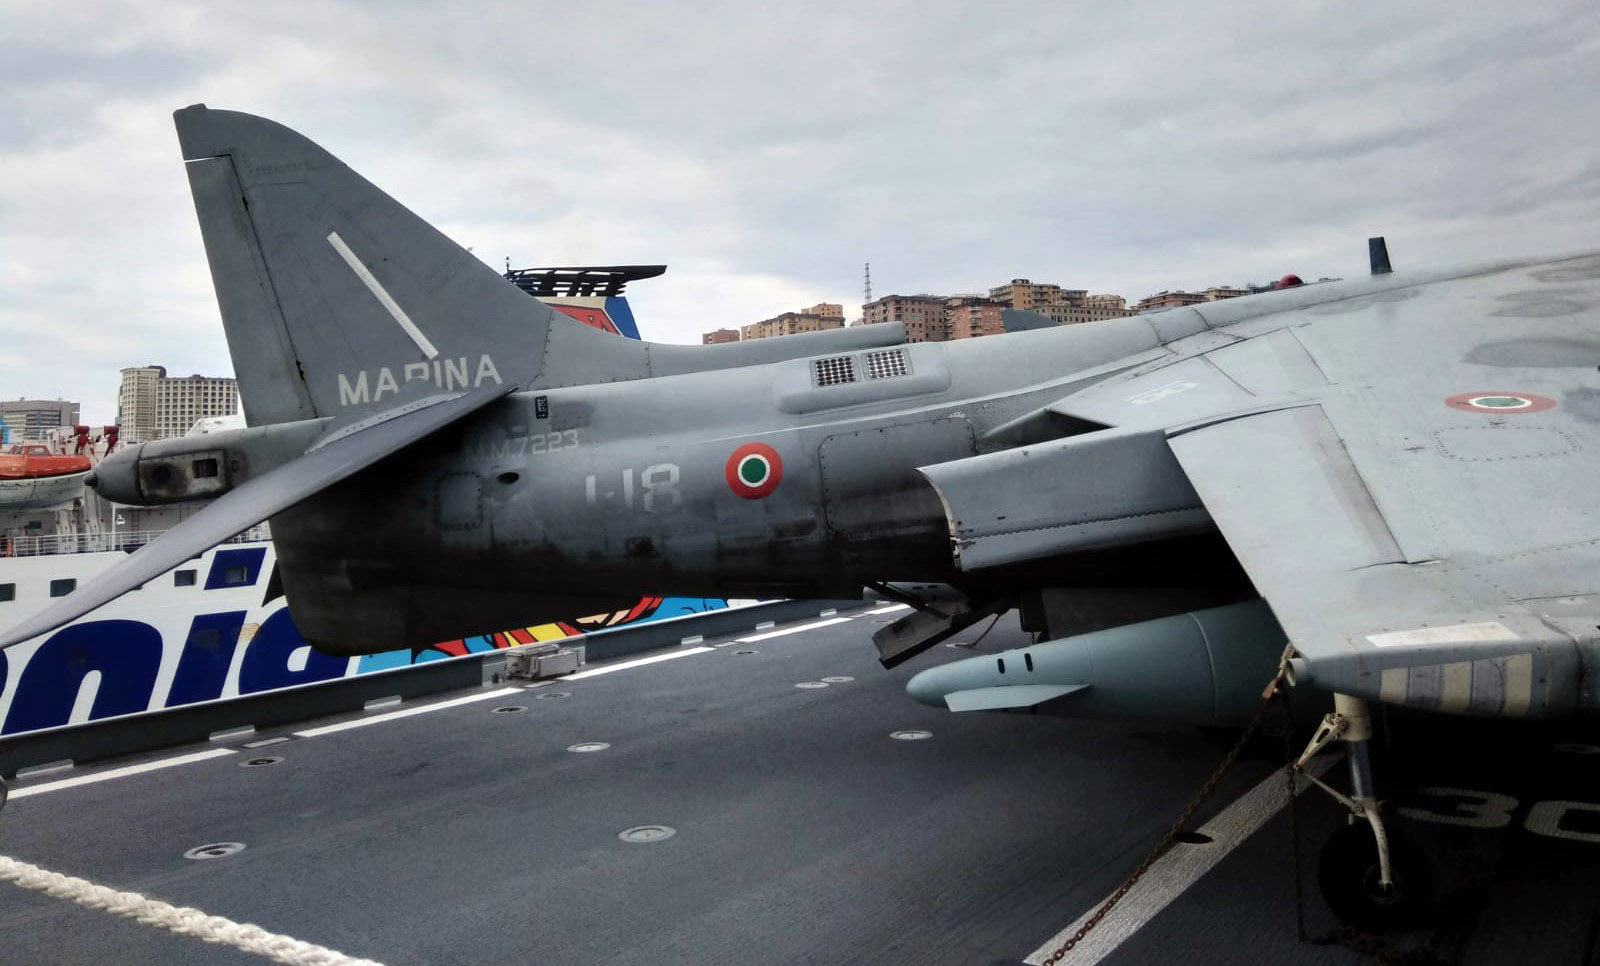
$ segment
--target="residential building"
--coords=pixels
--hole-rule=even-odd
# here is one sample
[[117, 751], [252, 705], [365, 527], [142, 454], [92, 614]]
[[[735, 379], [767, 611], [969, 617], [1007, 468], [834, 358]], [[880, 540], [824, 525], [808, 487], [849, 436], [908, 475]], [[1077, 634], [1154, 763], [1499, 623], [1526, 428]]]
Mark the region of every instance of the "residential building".
[[946, 324], [947, 338], [951, 340], [1001, 334], [1005, 331], [1001, 315], [1004, 306], [996, 300], [979, 296], [958, 296], [947, 300], [947, 320]]
[[723, 344], [740, 341], [740, 332], [734, 329], [726, 328], [720, 328], [703, 334], [703, 345]]
[[990, 298], [1010, 308], [1034, 312], [1046, 316], [1058, 324], [1068, 324], [1122, 317], [1131, 313], [1124, 311], [1125, 303], [1119, 296], [1093, 296], [1099, 300], [1116, 299], [1117, 305], [1101, 304], [1090, 306], [1086, 303], [1090, 296], [1085, 289], [1068, 289], [1052, 283], [1034, 283], [1027, 279], [1013, 279], [1009, 284], [990, 288]]
[[122, 369], [118, 398], [117, 423], [121, 428], [121, 437], [124, 442], [152, 440], [156, 438], [156, 385], [167, 375], [164, 367], [151, 365], [142, 367], [133, 367]]
[[[740, 340], [777, 337], [844, 327], [843, 309], [834, 314], [826, 315], [814, 314], [808, 309], [800, 312], [786, 312], [767, 320], [743, 326], [740, 331]], [[839, 307], [825, 303], [822, 307], [833, 309]]]
[[1161, 309], [1180, 307], [1206, 301], [1206, 297], [1200, 293], [1192, 293], [1181, 291], [1163, 291], [1140, 300], [1134, 307], [1135, 314]]
[[905, 324], [908, 342], [945, 341], [948, 337], [946, 296], [921, 294], [911, 296], [889, 295], [863, 305], [863, 316], [867, 325], [899, 321]]
[[1126, 298], [1112, 294], [1095, 294], [1085, 296], [1082, 300], [1082, 305], [1087, 308], [1106, 310], [1127, 310]]
[[[1135, 312], [1124, 307], [1112, 307], [1108, 304], [1093, 306], [1083, 304], [1081, 305], [1068, 305], [1053, 307], [1051, 315], [1059, 324], [1075, 324], [1121, 318], [1136, 314]], [[1117, 301], [1122, 302], [1121, 298], [1117, 296]]]
[[1207, 301], [1213, 301], [1244, 296], [1250, 294], [1248, 289], [1234, 286], [1214, 286], [1205, 290], [1201, 293]]
[[156, 426], [157, 438], [185, 435], [198, 420], [235, 414], [238, 410], [237, 382], [231, 378], [203, 376], [196, 374], [186, 377], [171, 377], [161, 380], [157, 386]]
[[20, 400], [0, 402], [0, 420], [6, 424], [8, 438], [12, 441], [43, 439], [49, 429], [78, 425], [80, 408], [79, 403], [60, 400]]
[[165, 368], [159, 365], [123, 369], [118, 399], [118, 420], [124, 440], [145, 441], [183, 435], [200, 419], [231, 415], [238, 412], [237, 383], [231, 378], [194, 375], [186, 377], [167, 377]]
[[1080, 304], [1087, 292], [1083, 290], [1064, 289], [1059, 285], [1051, 283], [1033, 283], [1028, 278], [1011, 279], [1008, 284], [992, 287], [989, 291], [989, 298], [1008, 307], [1050, 315], [1048, 309], [1055, 306]]
[[836, 321], [842, 326], [845, 320], [845, 316], [842, 303], [819, 303], [816, 305], [801, 309], [799, 313], [805, 315], [813, 315], [830, 322]]

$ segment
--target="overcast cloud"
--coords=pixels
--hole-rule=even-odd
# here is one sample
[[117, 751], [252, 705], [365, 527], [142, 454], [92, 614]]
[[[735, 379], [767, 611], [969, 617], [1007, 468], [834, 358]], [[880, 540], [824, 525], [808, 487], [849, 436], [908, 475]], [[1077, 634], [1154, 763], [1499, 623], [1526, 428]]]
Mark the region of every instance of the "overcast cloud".
[[1600, 7], [1593, 3], [1280, 2], [1255, 4], [1057, 2], [764, 4], [308, 2], [0, 2], [0, 396], [79, 399], [86, 422], [112, 421], [119, 367], [157, 362], [175, 374], [231, 372], [169, 112], [191, 102], [267, 115], [307, 134], [494, 266], [668, 262], [669, 273], [629, 291], [645, 337], [674, 343], [826, 299], [859, 314], [862, 262], [872, 261], [875, 294], [978, 291], [1019, 276], [1138, 298], [1161, 289], [1365, 272], [1365, 237], [1385, 233], [1399, 268], [1600, 247]]

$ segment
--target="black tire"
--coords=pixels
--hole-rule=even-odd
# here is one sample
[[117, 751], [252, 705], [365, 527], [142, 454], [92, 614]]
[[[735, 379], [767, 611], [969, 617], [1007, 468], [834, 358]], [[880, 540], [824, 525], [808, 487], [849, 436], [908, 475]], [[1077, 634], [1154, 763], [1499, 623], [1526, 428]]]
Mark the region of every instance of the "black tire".
[[1414, 843], [1388, 828], [1391, 871], [1395, 882], [1390, 890], [1381, 889], [1376, 842], [1368, 822], [1359, 821], [1338, 830], [1330, 837], [1321, 852], [1318, 867], [1319, 887], [1328, 906], [1345, 923], [1368, 931], [1388, 931], [1416, 925], [1427, 910], [1430, 878], [1426, 857]]

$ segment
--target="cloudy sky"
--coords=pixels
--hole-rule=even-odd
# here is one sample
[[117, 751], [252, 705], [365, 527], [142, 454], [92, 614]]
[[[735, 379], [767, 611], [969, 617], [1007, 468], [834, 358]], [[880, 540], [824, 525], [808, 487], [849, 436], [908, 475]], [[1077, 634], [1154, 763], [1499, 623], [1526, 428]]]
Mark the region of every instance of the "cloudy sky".
[[638, 3], [317, 2], [220, 3], [0, 0], [0, 396], [80, 399], [86, 422], [112, 421], [119, 367], [157, 362], [176, 374], [231, 372], [169, 112], [194, 102], [269, 116], [305, 133], [496, 267], [665, 261], [670, 272], [629, 292], [646, 337], [674, 343], [827, 299], [858, 313], [863, 262], [871, 261], [875, 293], [976, 291], [1018, 276], [1139, 298], [1159, 289], [1365, 272], [1365, 237], [1386, 233], [1398, 268], [1600, 246], [1600, 6], [1589, 1], [1480, 3], [1278, 1], [1268, 4], [1049, 2]]

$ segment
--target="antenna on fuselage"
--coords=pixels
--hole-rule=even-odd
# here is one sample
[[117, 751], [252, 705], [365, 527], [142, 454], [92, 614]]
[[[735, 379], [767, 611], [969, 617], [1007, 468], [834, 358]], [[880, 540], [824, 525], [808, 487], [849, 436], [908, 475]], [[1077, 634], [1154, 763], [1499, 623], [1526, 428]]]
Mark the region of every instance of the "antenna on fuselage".
[[1369, 237], [1369, 258], [1372, 276], [1393, 273], [1384, 236]]

